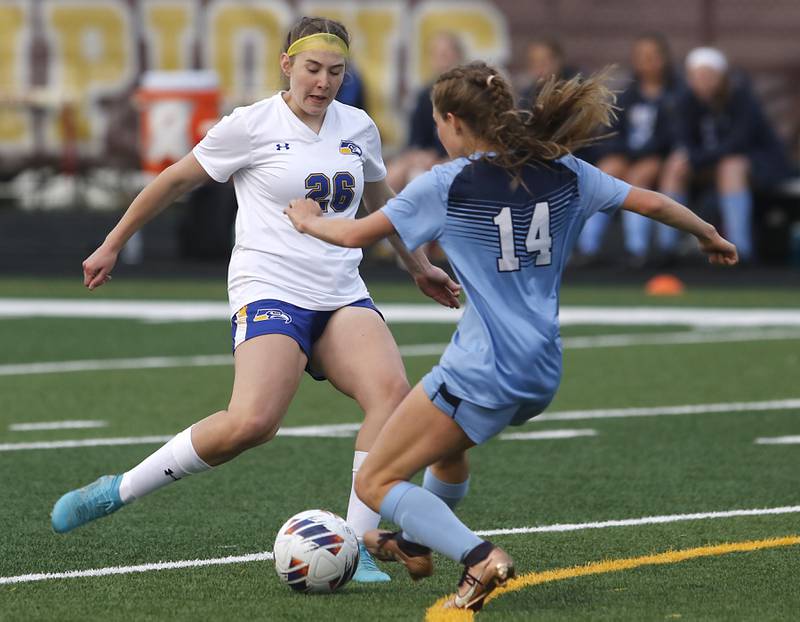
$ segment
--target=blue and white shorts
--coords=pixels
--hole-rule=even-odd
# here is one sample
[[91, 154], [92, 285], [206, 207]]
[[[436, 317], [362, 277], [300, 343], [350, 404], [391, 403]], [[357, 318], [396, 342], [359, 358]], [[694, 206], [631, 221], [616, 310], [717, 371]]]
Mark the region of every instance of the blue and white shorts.
[[435, 406], [445, 414], [454, 420], [469, 438], [478, 445], [484, 443], [503, 431], [506, 427], [522, 425], [532, 418], [542, 413], [548, 404], [520, 403], [511, 406], [499, 408], [487, 408], [456, 396], [449, 392], [444, 382], [439, 378], [434, 377], [434, 373], [427, 373], [422, 380], [423, 387], [428, 397]]
[[[234, 351], [241, 343], [257, 336], [271, 334], [283, 334], [295, 340], [310, 362], [313, 345], [320, 338], [333, 314], [339, 310], [321, 311], [309, 310], [289, 303], [274, 299], [266, 299], [250, 303], [241, 308], [231, 319], [232, 329], [232, 347]], [[370, 308], [384, 318], [370, 298], [365, 298], [344, 306]], [[306, 371], [317, 380], [325, 380], [324, 376], [316, 373], [307, 366]]]

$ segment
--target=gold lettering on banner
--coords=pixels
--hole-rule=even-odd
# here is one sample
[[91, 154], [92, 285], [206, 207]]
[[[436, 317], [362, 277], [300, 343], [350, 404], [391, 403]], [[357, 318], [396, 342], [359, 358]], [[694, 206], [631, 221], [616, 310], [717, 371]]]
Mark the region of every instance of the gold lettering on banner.
[[279, 56], [286, 32], [292, 23], [293, 13], [284, 1], [243, 3], [230, 0], [217, 0], [209, 4], [206, 16], [205, 36], [210, 40], [205, 49], [205, 67], [217, 71], [222, 92], [228, 104], [247, 104], [270, 95], [281, 88], [282, 83], [279, 65]]
[[466, 0], [455, 3], [438, 1], [421, 3], [416, 9], [412, 18], [414, 34], [409, 52], [410, 59], [407, 78], [409, 85], [416, 86], [424, 84], [435, 78], [428, 59], [428, 43], [437, 32], [453, 32], [459, 36], [464, 46], [467, 60], [479, 59], [496, 64], [501, 64], [506, 60], [510, 45], [505, 18], [492, 3], [480, 0]]
[[[78, 153], [96, 154], [105, 143], [110, 107], [98, 105], [102, 99], [121, 97], [135, 86], [141, 70], [138, 43], [143, 43], [144, 67], [161, 70], [210, 69], [219, 75], [224, 110], [269, 96], [284, 85], [277, 61], [288, 29], [299, 15], [325, 15], [343, 21], [352, 35], [352, 59], [364, 83], [367, 110], [380, 129], [384, 145], [390, 150], [404, 143], [407, 112], [401, 103], [411, 101], [415, 90], [433, 77], [426, 53], [426, 42], [438, 31], [456, 31], [463, 40], [468, 56], [502, 64], [509, 50], [508, 27], [504, 16], [490, 0], [261, 0], [0, 0], [0, 150], [17, 152], [32, 148], [35, 134], [31, 103], [45, 110], [41, 136], [48, 151], [62, 153], [65, 142]], [[45, 54], [34, 53], [32, 32], [40, 16]], [[30, 84], [33, 75], [47, 79], [47, 84]], [[34, 73], [33, 63], [47, 63], [46, 67]]]
[[69, 0], [43, 0], [44, 25], [50, 46], [49, 88], [56, 108], [51, 114], [53, 120], [48, 133], [48, 143], [57, 148], [66, 141], [77, 145], [82, 151], [97, 152], [105, 136], [106, 115], [97, 109], [97, 98], [106, 95], [113, 95], [130, 86], [134, 78], [137, 66], [133, 52], [133, 34], [135, 30], [127, 3], [120, 0], [105, 0], [101, 2], [84, 2]]
[[383, 143], [390, 146], [399, 143], [401, 129], [398, 123], [399, 55], [400, 51], [402, 14], [405, 3], [401, 1], [390, 1], [358, 2], [353, 0], [342, 2], [313, 1], [300, 3], [300, 13], [306, 15], [318, 15], [338, 20], [345, 24], [351, 36], [351, 50], [354, 64], [364, 83], [368, 112], [380, 130]]
[[190, 69], [193, 63], [192, 54], [195, 34], [196, 4], [193, 0], [144, 0], [141, 4], [142, 34], [145, 39], [148, 69], [170, 71]]
[[0, 5], [0, 152], [13, 153], [29, 150], [32, 144], [32, 131], [30, 114], [26, 105], [28, 66], [27, 55], [30, 38], [30, 19], [29, 2], [7, 2]]

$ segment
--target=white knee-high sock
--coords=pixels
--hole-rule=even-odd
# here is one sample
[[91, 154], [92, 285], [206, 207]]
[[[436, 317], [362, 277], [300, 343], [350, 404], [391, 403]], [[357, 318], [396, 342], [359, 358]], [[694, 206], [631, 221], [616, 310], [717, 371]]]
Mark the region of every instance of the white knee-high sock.
[[353, 463], [352, 476], [352, 484], [346, 519], [347, 523], [353, 528], [360, 541], [366, 531], [377, 528], [380, 521], [380, 514], [374, 512], [359, 499], [355, 491], [355, 478], [357, 473], [367, 456], [369, 452], [359, 451], [355, 451]]
[[124, 503], [129, 503], [166, 485], [192, 474], [203, 472], [211, 468], [197, 454], [192, 444], [190, 427], [175, 436], [163, 446], [132, 469], [124, 473], [120, 485], [120, 497]]

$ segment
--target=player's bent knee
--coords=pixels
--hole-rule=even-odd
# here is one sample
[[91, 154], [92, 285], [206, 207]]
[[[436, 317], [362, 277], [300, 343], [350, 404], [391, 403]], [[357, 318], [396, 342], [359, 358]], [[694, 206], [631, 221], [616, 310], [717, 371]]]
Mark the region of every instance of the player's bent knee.
[[231, 443], [234, 448], [242, 451], [265, 443], [273, 439], [276, 435], [280, 426], [280, 419], [278, 418], [254, 415], [237, 416], [238, 420], [233, 428], [231, 436]]
[[403, 400], [410, 391], [411, 387], [404, 373], [395, 376], [386, 382], [386, 386], [384, 388], [385, 394], [392, 404], [397, 405]]
[[355, 479], [355, 490], [356, 494], [360, 500], [374, 511], [378, 512], [380, 507], [386, 483], [382, 482], [378, 472], [373, 472], [362, 467], [357, 473]]
[[365, 412], [371, 412], [377, 409], [383, 412], [387, 407], [392, 411], [406, 396], [410, 392], [411, 387], [404, 373], [400, 373], [360, 384], [355, 393], [354, 397]]
[[373, 504], [371, 501], [373, 491], [370, 489], [369, 482], [369, 473], [363, 467], [355, 474], [354, 487], [356, 494], [361, 501], [372, 508]]
[[388, 403], [395, 405], [399, 404], [412, 389], [404, 373], [397, 373], [383, 380], [380, 385], [380, 389], [381, 399]]

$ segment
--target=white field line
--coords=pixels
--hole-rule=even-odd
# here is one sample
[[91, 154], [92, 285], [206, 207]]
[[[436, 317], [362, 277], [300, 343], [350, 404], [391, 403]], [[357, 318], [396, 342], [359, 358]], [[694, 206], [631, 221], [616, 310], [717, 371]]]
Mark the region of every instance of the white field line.
[[597, 436], [597, 431], [593, 429], [557, 429], [535, 432], [530, 432], [508, 433], [499, 435], [499, 440], [546, 440], [567, 439], [580, 437]]
[[69, 421], [38, 422], [32, 423], [18, 423], [10, 424], [8, 429], [11, 431], [33, 431], [63, 429], [89, 429], [105, 427], [109, 424], [105, 421], [97, 420], [73, 420]]
[[[57, 449], [87, 447], [131, 445], [160, 444], [165, 443], [171, 439], [174, 435], [151, 435], [149, 436], [79, 439], [52, 441], [0, 443], [0, 452], [49, 449]], [[314, 437], [331, 438], [350, 437], [354, 436], [362, 424], [356, 423], [286, 427], [280, 429], [277, 435], [292, 437]]]
[[544, 414], [532, 419], [530, 423], [546, 421], [584, 420], [614, 418], [668, 416], [699, 414], [726, 413], [757, 411], [790, 410], [800, 409], [800, 399], [792, 399], [750, 402], [716, 403], [634, 408], [600, 409], [588, 410], [558, 411]]
[[632, 334], [600, 335], [581, 337], [568, 337], [561, 340], [566, 349], [576, 349], [610, 347], [621, 347], [643, 345], [685, 345], [709, 343], [727, 343], [775, 340], [793, 340], [800, 339], [800, 329], [746, 329], [734, 331], [726, 330], [705, 330], [701, 330], [648, 334]]
[[151, 563], [132, 566], [121, 566], [84, 570], [76, 570], [64, 572], [48, 573], [37, 573], [6, 577], [0, 577], [0, 585], [68, 578], [95, 577], [185, 568], [199, 567], [272, 560], [274, 555], [270, 552], [264, 552], [237, 556], [230, 556], [222, 558], [201, 559]]
[[[581, 410], [552, 412], [532, 419], [530, 423], [559, 420], [583, 420], [634, 417], [644, 417], [760, 411], [787, 410], [800, 409], [800, 399], [789, 399], [759, 402], [745, 402], [700, 404], [643, 408]], [[0, 452], [11, 451], [123, 445], [132, 445], [166, 443], [172, 436], [141, 436], [135, 437], [76, 439], [57, 441], [6, 443], [0, 444]], [[338, 438], [353, 436], [360, 427], [359, 423], [285, 427], [279, 430], [278, 436]]]
[[[687, 345], [691, 344], [800, 339], [800, 330], [773, 330], [709, 331], [701, 330], [654, 334], [622, 334], [564, 338], [562, 342], [566, 349], [579, 349], [649, 345]], [[223, 366], [232, 365], [232, 355], [168, 356], [110, 359], [97, 359], [0, 365], [0, 376], [35, 375], [40, 374], [97, 371], [176, 368], [189, 367]], [[447, 343], [399, 345], [401, 355], [407, 357], [440, 355], [446, 349]]]
[[800, 435], [794, 435], [792, 436], [770, 437], [761, 437], [756, 439], [755, 444], [772, 445], [800, 444]]
[[171, 439], [173, 435], [159, 436], [124, 437], [110, 438], [77, 439], [54, 441], [24, 442], [8, 443], [0, 443], [0, 452], [33, 450], [107, 446], [154, 444], [161, 444], [165, 443]]
[[[225, 302], [199, 301], [117, 300], [41, 299], [5, 298], [0, 300], [0, 318], [25, 318], [42, 317], [131, 319], [160, 322], [230, 320], [230, 310]], [[632, 307], [570, 306], [561, 306], [560, 317], [562, 325], [584, 324], [605, 325], [643, 325], [732, 326], [800, 326], [800, 309], [681, 307]], [[431, 304], [381, 304], [380, 308], [387, 320], [396, 323], [407, 322], [456, 323], [464, 310], [453, 310]]]
[[671, 523], [685, 521], [719, 519], [736, 517], [774, 515], [796, 513], [800, 513], [800, 505], [768, 508], [684, 514], [653, 516], [632, 519], [612, 520], [596, 522], [529, 527], [506, 529], [499, 529], [476, 532], [482, 536], [509, 535], [537, 533], [581, 531], [581, 530]]
[[[556, 532], [567, 532], [584, 530], [671, 523], [675, 522], [743, 517], [800, 513], [800, 506], [784, 506], [784, 507], [668, 515], [584, 523], [564, 524], [506, 529], [487, 530], [475, 532], [480, 536], [509, 535]], [[105, 576], [161, 570], [187, 568], [271, 560], [274, 556], [270, 551], [245, 555], [216, 558], [161, 562], [131, 566], [120, 566], [52, 573], [36, 573], [13, 576], [0, 577], [0, 585], [4, 585], [56, 579]]]
[[233, 359], [229, 353], [224, 355], [172, 356], [108, 359], [80, 360], [0, 365], [0, 376], [34, 375], [39, 374], [97, 371], [123, 370], [218, 366], [232, 365]]
[[279, 429], [278, 436], [299, 437], [324, 437], [328, 438], [347, 437], [351, 437], [355, 435], [361, 427], [361, 423], [349, 423], [345, 424], [337, 424], [310, 426], [300, 426], [286, 427]]
[[778, 309], [760, 308], [742, 309], [690, 307], [671, 308], [659, 307], [579, 307], [567, 306], [561, 308], [559, 316], [561, 325], [682, 325], [696, 327], [755, 327], [778, 326], [800, 326], [800, 309]]

